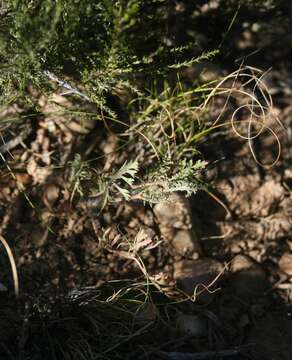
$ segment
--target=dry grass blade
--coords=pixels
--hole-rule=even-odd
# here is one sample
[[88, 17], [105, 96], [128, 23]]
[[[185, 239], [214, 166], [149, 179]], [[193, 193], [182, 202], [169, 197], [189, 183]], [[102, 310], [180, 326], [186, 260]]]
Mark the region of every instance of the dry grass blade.
[[15, 261], [11, 249], [9, 245], [5, 239], [1, 234], [0, 236], [0, 240], [3, 245], [4, 246], [8, 256], [10, 263], [12, 271], [14, 285], [14, 289], [16, 297], [20, 296], [19, 295], [19, 283], [17, 270]]
[[223, 201], [222, 201], [214, 194], [209, 190], [205, 189], [203, 190], [218, 203], [225, 211], [229, 218], [231, 218], [231, 213], [228, 208], [227, 205], [225, 205]]
[[[241, 139], [247, 140], [251, 153], [256, 163], [262, 167], [268, 169], [274, 166], [279, 160], [281, 153], [281, 146], [279, 138], [272, 126], [267, 124], [268, 120], [279, 125], [284, 128], [283, 124], [276, 116], [272, 115], [273, 101], [267, 85], [262, 81], [266, 74], [256, 68], [248, 66], [241, 66], [239, 69], [228, 75], [218, 82], [214, 87], [201, 106], [201, 110], [205, 109], [207, 105], [216, 97], [221, 96], [226, 96], [224, 104], [218, 116], [212, 123], [209, 130], [216, 129], [225, 113], [227, 106], [231, 99], [240, 99], [239, 103], [235, 110], [232, 112], [231, 121], [225, 122], [225, 125], [231, 125], [232, 131]], [[261, 136], [265, 131], [269, 132], [276, 141], [277, 153], [274, 159], [269, 164], [265, 164], [260, 161], [259, 156], [255, 151], [253, 145], [253, 140]], [[247, 124], [246, 134], [242, 134], [237, 128], [237, 125], [241, 125]], [[235, 119], [244, 111], [250, 114], [245, 119]], [[229, 82], [232, 84], [224, 85]]]

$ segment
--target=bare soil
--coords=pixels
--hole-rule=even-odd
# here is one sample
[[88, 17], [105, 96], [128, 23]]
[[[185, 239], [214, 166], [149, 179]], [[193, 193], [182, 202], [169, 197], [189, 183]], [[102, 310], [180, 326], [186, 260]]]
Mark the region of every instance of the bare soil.
[[[10, 244], [16, 261], [20, 282], [20, 297], [15, 301], [10, 265], [3, 247], [0, 256], [1, 284], [8, 288], [0, 293], [0, 333], [1, 353], [16, 346], [21, 356], [29, 348], [33, 349], [33, 339], [41, 345], [44, 340], [36, 335], [50, 320], [50, 329], [62, 339], [69, 336], [54, 318], [60, 319], [62, 312], [69, 317], [72, 298], [68, 300], [68, 293], [86, 287], [96, 289], [112, 280], [141, 278], [141, 272], [132, 259], [125, 256], [123, 249], [115, 246], [127, 239], [134, 239], [141, 228], [153, 242], [161, 241], [159, 246], [140, 254], [149, 274], [167, 288], [171, 300], [175, 286], [189, 288], [193, 286], [194, 280], [207, 286], [216, 278], [214, 286], [198, 296], [197, 302], [185, 301], [178, 305], [178, 311], [183, 318], [166, 331], [157, 328], [152, 340], [156, 350], [148, 355], [140, 352], [141, 358], [187, 359], [188, 353], [205, 354], [207, 359], [291, 360], [292, 356], [292, 260], [292, 208], [291, 204], [292, 172], [291, 164], [292, 146], [292, 96], [289, 92], [292, 76], [286, 68], [270, 71], [275, 105], [272, 109], [286, 128], [278, 127], [276, 132], [282, 146], [280, 159], [275, 166], [268, 170], [254, 162], [248, 144], [230, 131], [205, 138], [199, 149], [210, 164], [204, 176], [213, 194], [225, 204], [229, 213], [209, 195], [201, 191], [176, 211], [171, 210], [173, 218], [167, 227], [154, 208], [138, 202], [110, 205], [101, 213], [72, 198], [67, 164], [77, 152], [86, 157], [99, 158], [114, 151], [117, 145], [115, 138], [98, 124], [87, 132], [75, 126], [70, 128], [58, 117], [43, 116], [37, 112], [20, 124], [1, 125], [1, 150], [5, 155], [6, 162], [1, 160], [0, 177], [0, 232]], [[262, 163], [270, 164], [276, 156], [277, 142], [274, 136], [268, 134], [259, 138], [253, 145]], [[106, 168], [127, 159], [127, 153], [120, 160], [111, 155], [98, 161]], [[22, 109], [14, 105], [2, 117], [21, 115]], [[253, 50], [247, 43], [247, 34], [240, 44], [241, 49]], [[174, 236], [180, 236], [177, 247], [172, 241]], [[213, 66], [211, 70], [217, 74], [221, 66]], [[190, 319], [191, 325], [186, 331], [184, 326]], [[176, 329], [184, 324], [179, 336]], [[175, 353], [185, 354], [185, 357], [175, 357]], [[195, 314], [203, 321], [190, 318]], [[186, 251], [180, 244], [186, 240]], [[286, 89], [278, 86], [284, 82]], [[269, 66], [272, 59], [265, 59]], [[44, 98], [41, 106], [46, 107]]]
[[[0, 183], [1, 188], [0, 197], [1, 231], [13, 250], [20, 279], [20, 297], [17, 305], [14, 300], [12, 280], [9, 263], [3, 250], [1, 256], [1, 283], [8, 288], [1, 293], [1, 336], [3, 344], [19, 333], [17, 326], [23, 326], [15, 312], [16, 306], [21, 314], [29, 313], [35, 307], [56, 307], [70, 291], [87, 286], [97, 287], [111, 280], [140, 277], [141, 273], [133, 261], [125, 257], [122, 252], [109, 245], [135, 236], [142, 228], [152, 240], [163, 240], [159, 247], [141, 253], [149, 275], [159, 277], [162, 283], [172, 286], [179, 283], [175, 274], [176, 264], [189, 260], [179, 269], [183, 277], [188, 267], [200, 260], [200, 281], [208, 285], [210, 268], [209, 258], [226, 268], [215, 284], [215, 294], [181, 306], [181, 313], [189, 314], [195, 311], [208, 320], [208, 331], [200, 337], [191, 337], [196, 343], [195, 349], [200, 352], [248, 347], [248, 351], [231, 357], [235, 359], [253, 359], [288, 360], [292, 357], [291, 336], [292, 262], [279, 260], [291, 253], [292, 246], [291, 195], [292, 175], [291, 170], [291, 140], [286, 130], [277, 132], [282, 145], [281, 160], [269, 170], [256, 165], [246, 144], [231, 133], [203, 142], [200, 149], [210, 164], [222, 157], [205, 175], [215, 195], [222, 200], [229, 209], [230, 215], [206, 193], [199, 193], [177, 211], [169, 226], [182, 221], [182, 225], [173, 227], [184, 228], [184, 207], [192, 207], [191, 227], [195, 234], [196, 247], [184, 255], [173, 245], [161, 227], [161, 220], [153, 208], [137, 203], [124, 203], [106, 208], [101, 215], [81, 204], [71, 201], [66, 167], [54, 168], [54, 164], [61, 156], [67, 161], [77, 149], [85, 152], [94, 137], [93, 153], [99, 154], [105, 146], [111, 147], [112, 138], [100, 134], [97, 127], [88, 135], [71, 132], [55, 119], [39, 117], [37, 113], [35, 118], [29, 119], [30, 134], [4, 154], [15, 175], [14, 179], [3, 162]], [[275, 148], [275, 140], [268, 136], [260, 139], [260, 154], [262, 163], [270, 160]], [[291, 127], [289, 111], [292, 96], [286, 96], [284, 105], [274, 107], [287, 129]], [[189, 338], [180, 345], [167, 347], [173, 351], [194, 350], [192, 342]], [[1, 130], [6, 143], [9, 136], [15, 137], [13, 126]], [[25, 339], [18, 338], [18, 342], [24, 342], [20, 347], [28, 346]]]

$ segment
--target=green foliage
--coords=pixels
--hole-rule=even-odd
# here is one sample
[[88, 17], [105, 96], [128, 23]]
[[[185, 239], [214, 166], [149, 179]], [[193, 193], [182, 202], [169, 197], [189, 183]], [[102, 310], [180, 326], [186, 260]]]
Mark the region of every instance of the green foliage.
[[134, 161], [125, 162], [118, 170], [110, 172], [109, 174], [103, 173], [99, 176], [97, 180], [98, 188], [98, 195], [102, 195], [103, 200], [102, 203], [102, 208], [109, 202], [114, 202], [118, 200], [120, 195], [122, 199], [129, 200], [131, 198], [129, 189], [133, 183], [136, 175], [138, 171], [138, 163], [136, 160]]
[[101, 205], [101, 209], [108, 203], [118, 201], [122, 199], [126, 200], [130, 200], [131, 197], [129, 189], [132, 185], [135, 179], [135, 177], [138, 171], [138, 161], [133, 161], [125, 162], [119, 169], [108, 172], [99, 172], [89, 167], [87, 163], [82, 160], [80, 155], [76, 153], [74, 160], [70, 163], [71, 171], [70, 179], [73, 186], [73, 195], [76, 191], [82, 197], [88, 196], [86, 197], [92, 196], [96, 197], [98, 196], [102, 198]]
[[[77, 155], [71, 165], [71, 179], [73, 186], [73, 195], [78, 194], [83, 197], [102, 197], [102, 207], [114, 201], [136, 199], [151, 202], [167, 199], [172, 192], [183, 191], [188, 195], [196, 192], [201, 185], [198, 179], [198, 174], [204, 167], [204, 163], [193, 160], [197, 154], [194, 137], [199, 128], [196, 118], [195, 96], [183, 88], [179, 80], [175, 89], [165, 79], [171, 74], [176, 74], [181, 68], [188, 67], [202, 60], [208, 60], [216, 55], [217, 51], [205, 52], [200, 56], [192, 52], [193, 44], [173, 44], [169, 36], [169, 3], [165, 0], [97, 0], [61, 1], [47, 0], [5, 0], [5, 13], [0, 21], [0, 105], [16, 99], [27, 102], [37, 102], [35, 97], [47, 92], [55, 92], [60, 87], [72, 101], [72, 107], [63, 110], [69, 122], [80, 103], [95, 103], [96, 118], [101, 119], [104, 113], [107, 120], [116, 120], [122, 123], [108, 104], [108, 96], [114, 94], [117, 89], [125, 89], [135, 95], [137, 100], [129, 110], [129, 123], [123, 124], [128, 127], [124, 133], [134, 145], [126, 150], [134, 154], [118, 170], [112, 169], [105, 173], [101, 170], [93, 169]], [[167, 84], [164, 90], [146, 94], [143, 83], [138, 85], [137, 79], [142, 76], [150, 83]], [[145, 148], [144, 158], [141, 158], [140, 150], [136, 147], [141, 145], [141, 139]], [[143, 164], [146, 158], [146, 164], [138, 169], [138, 163]], [[148, 170], [156, 166], [155, 172]]]
[[75, 154], [75, 158], [71, 163], [70, 169], [71, 167], [70, 181], [74, 183], [73, 192], [73, 194], [78, 191], [79, 195], [84, 196], [84, 192], [82, 184], [86, 181], [90, 181], [92, 177], [92, 174], [90, 169], [87, 163], [82, 161], [80, 154]]
[[135, 159], [135, 161], [125, 162], [120, 169], [119, 169], [115, 172], [109, 175], [108, 180], [108, 186], [112, 186], [121, 193], [121, 194], [125, 199], [129, 199], [130, 198], [130, 194], [128, 190], [123, 188], [117, 184], [120, 182], [125, 183], [125, 184], [130, 186], [133, 184], [136, 173], [137, 175], [138, 169], [138, 163]]
[[0, 64], [1, 68], [0, 77], [14, 82], [17, 90], [21, 90], [30, 83], [42, 87], [48, 82], [43, 70], [49, 70], [63, 75], [69, 74], [77, 78], [81, 76], [81, 71], [85, 71], [95, 66], [99, 66], [106, 54], [110, 36], [111, 9], [107, 5], [107, 1], [92, 2], [88, 1], [54, 1], [50, 0], [40, 1], [7, 1], [9, 11], [1, 22], [1, 53]]
[[[138, 176], [139, 169], [137, 160], [126, 162], [118, 169], [108, 173], [104, 172], [98, 172], [92, 169], [83, 161], [78, 153], [71, 165], [71, 180], [73, 184], [73, 193], [77, 192], [82, 196], [100, 198], [99, 206], [102, 210], [108, 203], [115, 203], [124, 200], [139, 200], [150, 203], [154, 203], [170, 200], [173, 193], [180, 192], [184, 192], [188, 197], [200, 190], [206, 187], [200, 179], [200, 174], [207, 164], [200, 160], [196, 161], [183, 159], [177, 163], [168, 158], [160, 162], [151, 168], [144, 171], [144, 175]], [[91, 190], [85, 193], [86, 188]]]
[[[105, 94], [111, 92], [114, 87], [128, 87], [135, 91], [133, 76], [140, 72], [154, 75], [158, 73], [162, 74], [169, 71], [168, 66], [180, 67], [171, 48], [165, 44], [165, 35], [162, 30], [164, 24], [167, 5], [167, 1], [117, 0], [113, 1], [105, 0], [83, 0], [75, 1], [63, 0], [59, 1], [49, 0], [40, 1], [36, 0], [5, 0], [5, 10], [0, 22], [0, 101], [4, 103], [21, 94], [29, 95], [25, 90], [27, 86], [32, 84], [43, 91], [52, 87], [51, 79], [47, 76], [49, 72], [61, 79], [69, 78], [76, 84], [81, 83], [86, 90], [90, 99], [98, 103], [102, 102]], [[185, 66], [188, 62], [184, 59], [181, 66]], [[189, 64], [197, 60], [191, 58]]]
[[143, 180], [142, 184], [136, 188], [135, 195], [136, 197], [141, 199], [146, 202], [155, 203], [162, 201], [171, 201], [171, 195], [177, 192], [184, 192], [186, 196], [190, 196], [205, 187], [204, 183], [200, 179], [201, 171], [205, 168], [206, 164], [204, 161], [199, 160], [194, 163], [191, 159], [189, 160], [183, 159], [179, 162], [175, 162], [170, 159], [166, 159], [149, 171]]

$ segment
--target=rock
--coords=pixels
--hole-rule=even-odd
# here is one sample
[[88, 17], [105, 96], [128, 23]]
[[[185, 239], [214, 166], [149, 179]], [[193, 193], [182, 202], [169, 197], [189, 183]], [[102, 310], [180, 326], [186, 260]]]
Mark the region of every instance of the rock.
[[48, 237], [49, 231], [48, 229], [43, 229], [39, 226], [34, 226], [36, 227], [33, 227], [29, 237], [32, 244], [37, 247], [41, 247], [44, 246]]
[[[189, 295], [195, 297], [199, 302], [204, 303], [208, 303], [213, 299], [214, 295], [214, 291], [217, 287], [218, 281], [210, 287], [210, 285], [220, 273], [223, 269], [222, 264], [217, 261], [213, 259], [207, 258], [195, 260], [183, 260], [179, 262], [174, 265], [174, 278], [176, 281], [178, 288], [180, 289]], [[210, 292], [205, 289], [207, 286]]]
[[280, 270], [287, 274], [287, 275], [292, 276], [292, 253], [289, 253], [287, 252], [283, 254], [279, 261], [279, 266]]
[[273, 179], [265, 181], [261, 186], [255, 193], [251, 198], [252, 202], [252, 210], [254, 214], [259, 214], [259, 216], [264, 217], [270, 215], [273, 209], [277, 207], [279, 203], [285, 196], [285, 190], [281, 183]]
[[236, 243], [232, 243], [230, 247], [230, 249], [231, 253], [236, 254], [236, 253], [240, 253], [242, 250], [242, 246], [241, 248], [240, 244]]
[[197, 236], [195, 232], [191, 229], [189, 230], [177, 230], [174, 235], [171, 243], [175, 249], [178, 254], [184, 256], [190, 256], [195, 259], [197, 258], [200, 253], [201, 255], [201, 248], [198, 237]]
[[271, 215], [285, 196], [285, 189], [280, 182], [274, 179], [268, 180], [261, 184], [259, 179], [253, 175], [244, 176], [240, 175], [232, 178], [232, 182], [225, 180], [219, 181], [217, 186], [224, 194], [231, 210], [236, 214], [240, 216], [257, 216], [263, 218]]
[[60, 189], [57, 185], [53, 184], [49, 184], [45, 186], [45, 188], [43, 196], [43, 201], [45, 205], [49, 208], [50, 208], [55, 204], [59, 197]]
[[287, 240], [286, 242], [288, 246], [290, 251], [292, 251], [292, 241], [291, 240]]
[[193, 315], [179, 314], [177, 318], [177, 327], [180, 332], [184, 335], [190, 335], [198, 337], [202, 337], [207, 335], [208, 331], [208, 324], [207, 319], [201, 316], [195, 315]]
[[192, 227], [191, 216], [191, 212], [190, 205], [188, 199], [176, 194], [172, 196], [171, 202], [162, 202], [155, 205], [153, 209], [154, 213], [157, 218], [159, 225], [163, 227], [168, 227], [182, 229], [189, 229]]
[[233, 260], [231, 264], [230, 270], [234, 273], [242, 271], [248, 269], [254, 265], [254, 261], [250, 258], [244, 255], [237, 255]]
[[173, 247], [176, 251], [177, 255], [184, 256], [194, 259], [198, 257], [202, 252], [198, 237], [192, 227], [192, 219], [191, 208], [188, 199], [175, 193], [172, 197], [171, 202], [164, 202], [156, 204], [153, 210], [158, 222], [161, 235], [174, 246]]
[[238, 297], [242, 297], [246, 299], [251, 298], [257, 296], [263, 295], [266, 290], [268, 286], [268, 282], [266, 277], [266, 273], [258, 263], [249, 257], [244, 255], [237, 255], [232, 261], [230, 269], [232, 274], [231, 277], [231, 288]]

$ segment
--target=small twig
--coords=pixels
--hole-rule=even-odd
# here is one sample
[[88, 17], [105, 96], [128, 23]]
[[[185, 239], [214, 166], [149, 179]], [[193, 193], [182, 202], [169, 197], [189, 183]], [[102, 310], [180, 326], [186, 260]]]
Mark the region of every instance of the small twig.
[[4, 140], [2, 136], [1, 135], [1, 139], [3, 143], [0, 147], [0, 152], [3, 154], [13, 149], [20, 144], [29, 136], [32, 131], [32, 126], [28, 124], [25, 125], [27, 126], [19, 128], [18, 131], [18, 135], [14, 137], [10, 140], [6, 142]]
[[290, 283], [281, 283], [283, 284], [279, 284], [277, 287], [278, 289], [283, 290], [292, 290], [292, 284]]
[[19, 295], [19, 283], [16, 265], [11, 249], [4, 237], [1, 234], [0, 236], [0, 240], [3, 245], [4, 246], [8, 256], [10, 263], [12, 271], [13, 278], [14, 284], [14, 288], [16, 297], [20, 296]]
[[215, 194], [206, 189], [203, 190], [218, 203], [226, 212], [228, 217], [231, 218], [232, 216], [232, 215], [226, 204], [224, 204], [224, 202], [219, 199]]
[[45, 70], [44, 73], [49, 79], [55, 82], [60, 86], [68, 90], [67, 94], [74, 94], [78, 95], [86, 100], [86, 101], [91, 102], [92, 102], [89, 96], [81, 92], [78, 88], [74, 87], [67, 82], [63, 80], [60, 80], [56, 75], [51, 72], [47, 70]]
[[[210, 290], [210, 289], [224, 273], [228, 268], [228, 264], [225, 264], [222, 270], [216, 276], [208, 285], [204, 285], [203, 283], [197, 284], [194, 291], [193, 300], [195, 301], [198, 295], [199, 295], [205, 291], [206, 291], [210, 294], [212, 294], [220, 290], [220, 288], [216, 288], [215, 290]], [[200, 286], [204, 288], [198, 292], [198, 289]]]

